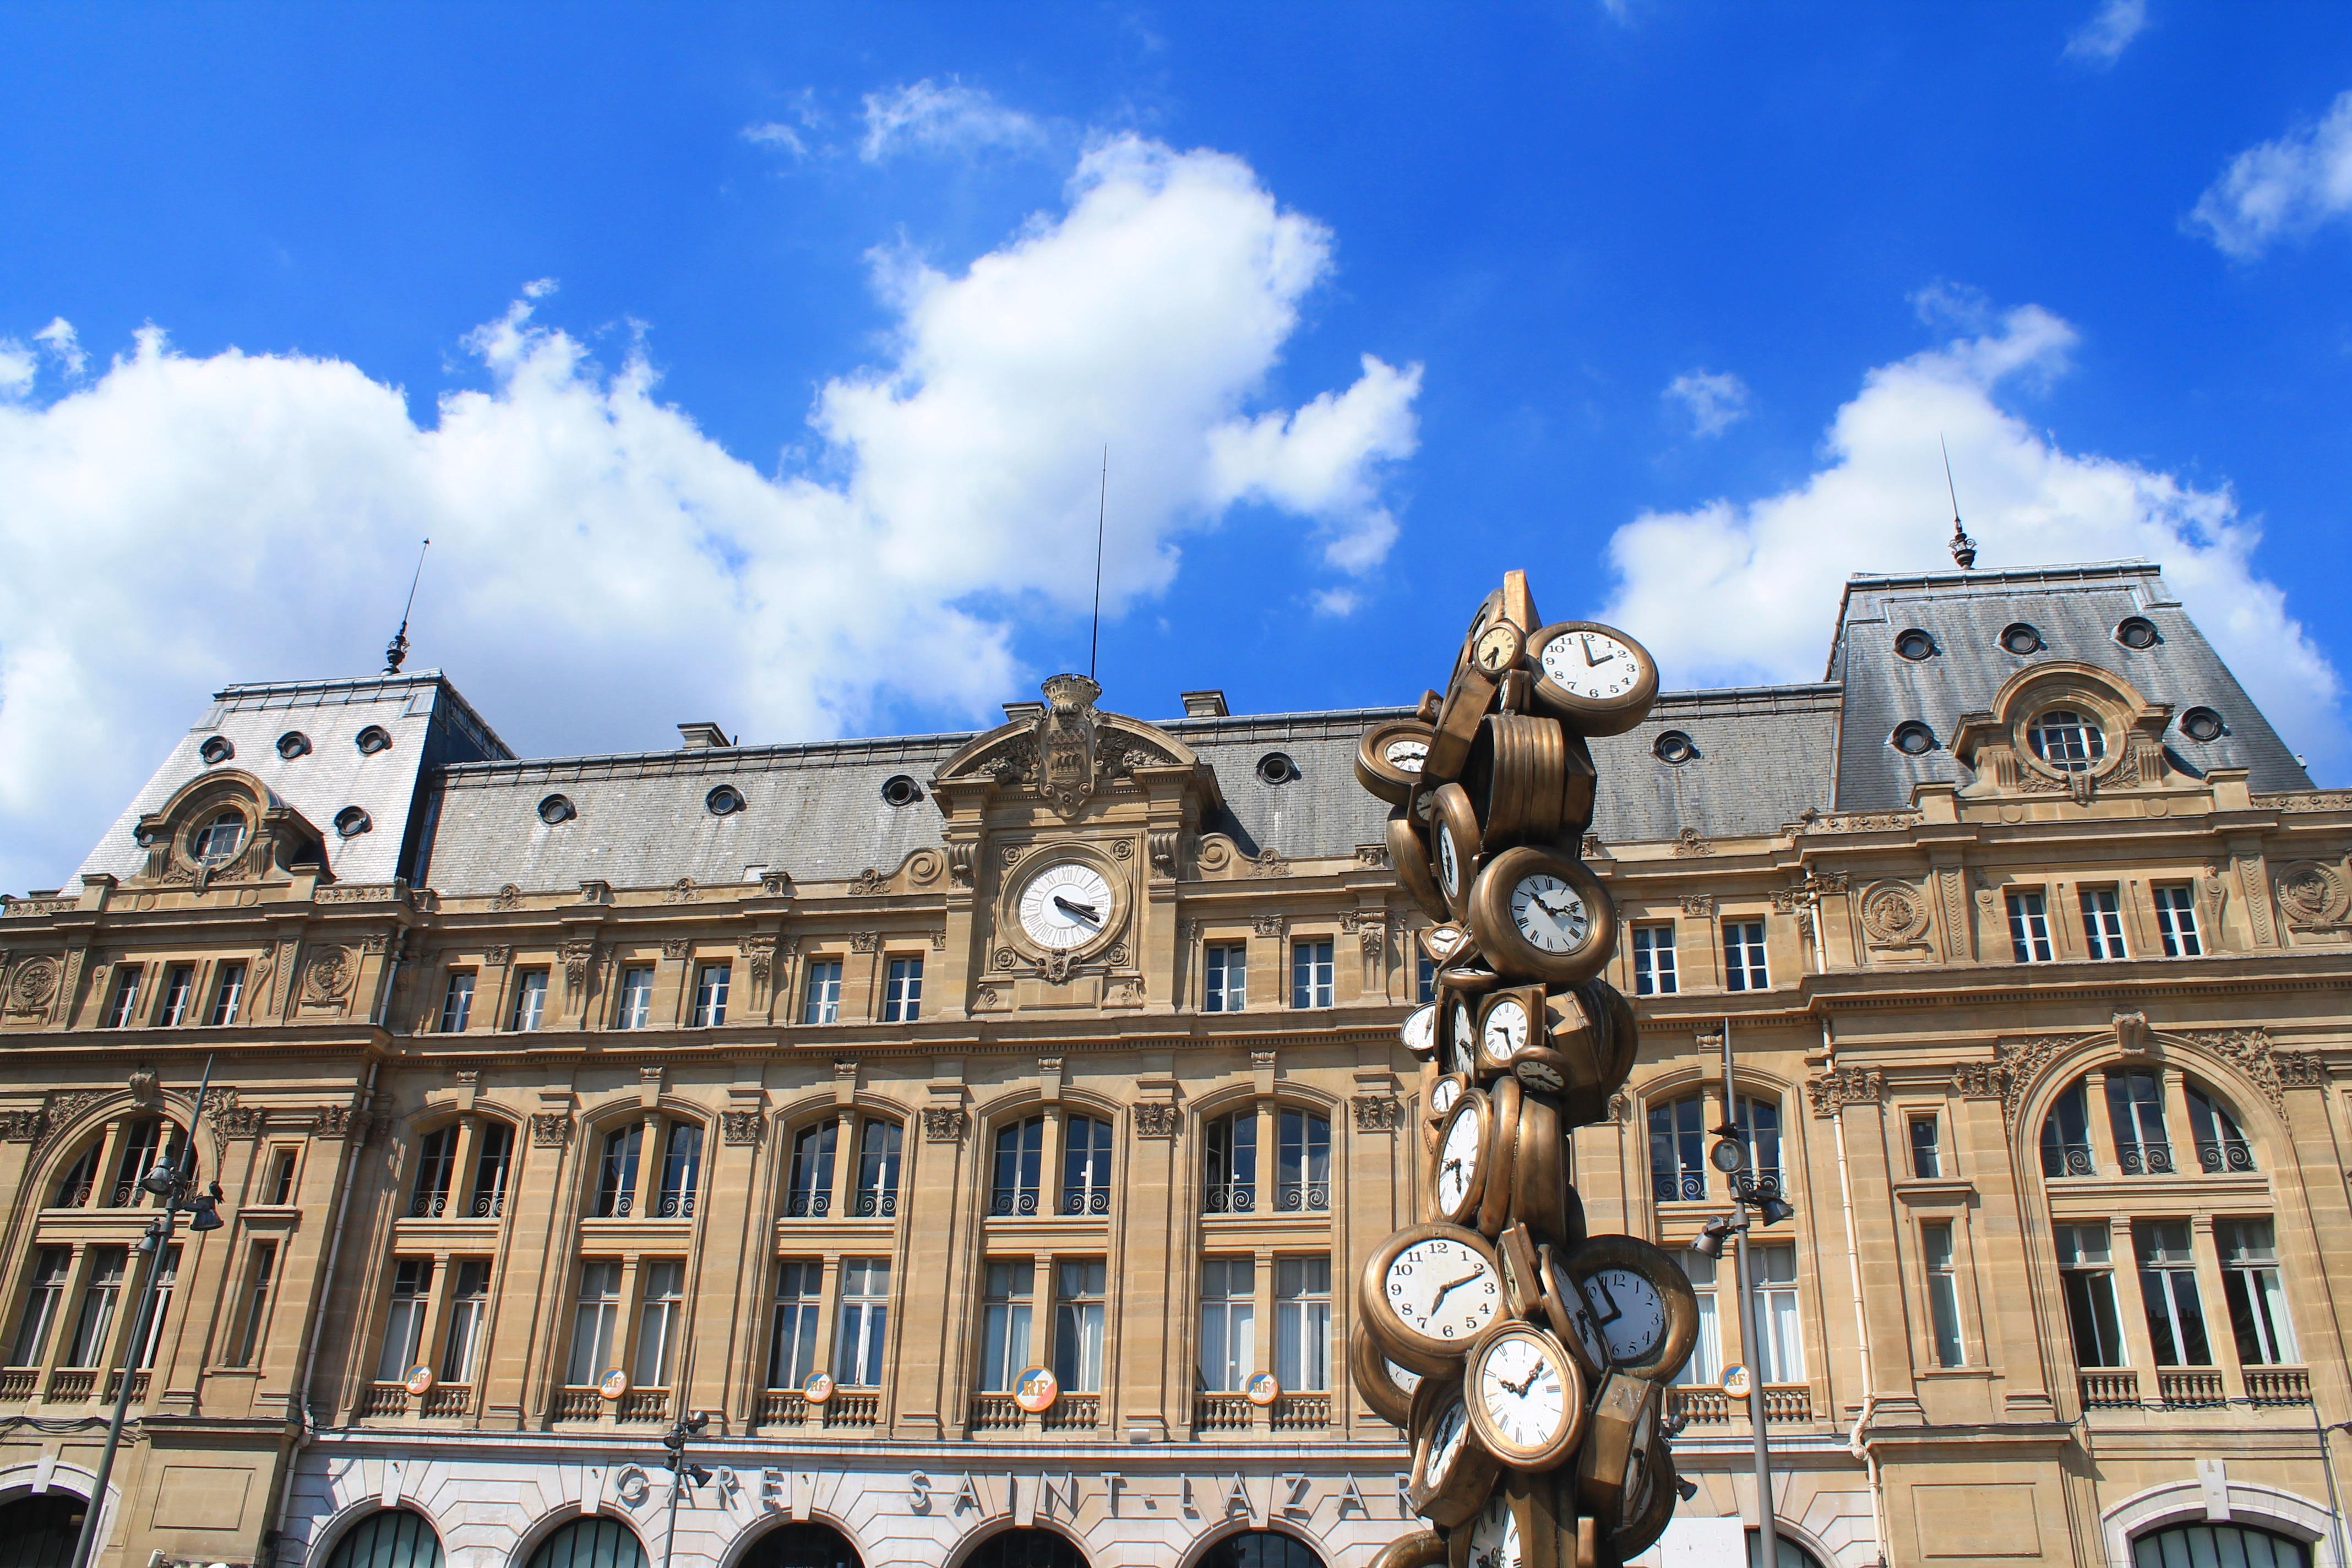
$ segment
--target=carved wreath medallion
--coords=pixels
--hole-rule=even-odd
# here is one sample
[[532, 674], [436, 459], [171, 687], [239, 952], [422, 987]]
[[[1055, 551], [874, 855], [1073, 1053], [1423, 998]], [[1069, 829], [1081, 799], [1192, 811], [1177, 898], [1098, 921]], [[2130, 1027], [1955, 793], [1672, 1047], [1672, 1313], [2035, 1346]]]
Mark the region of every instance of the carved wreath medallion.
[[1874, 946], [1899, 946], [1916, 942], [1923, 937], [1928, 926], [1928, 907], [1923, 892], [1906, 881], [1880, 881], [1865, 890], [1860, 901], [1860, 917], [1866, 937]]

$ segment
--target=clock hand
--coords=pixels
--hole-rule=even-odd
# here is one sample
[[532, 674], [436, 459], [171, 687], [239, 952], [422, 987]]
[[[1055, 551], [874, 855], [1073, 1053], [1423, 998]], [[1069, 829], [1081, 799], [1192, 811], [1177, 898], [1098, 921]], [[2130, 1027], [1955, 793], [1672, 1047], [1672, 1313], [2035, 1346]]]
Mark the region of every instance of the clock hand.
[[1581, 648], [1587, 667], [1591, 668], [1597, 661], [1592, 657], [1591, 637], [1589, 634], [1580, 634]]
[[1054, 904], [1066, 912], [1078, 916], [1091, 923], [1100, 924], [1101, 916], [1094, 907], [1076, 903], [1059, 895], [1055, 895], [1053, 900]]
[[1473, 1274], [1451, 1281], [1441, 1287], [1431, 1300], [1429, 1310], [1433, 1312], [1440, 1302], [1454, 1289], [1466, 1284], [1474, 1282], [1481, 1276]]

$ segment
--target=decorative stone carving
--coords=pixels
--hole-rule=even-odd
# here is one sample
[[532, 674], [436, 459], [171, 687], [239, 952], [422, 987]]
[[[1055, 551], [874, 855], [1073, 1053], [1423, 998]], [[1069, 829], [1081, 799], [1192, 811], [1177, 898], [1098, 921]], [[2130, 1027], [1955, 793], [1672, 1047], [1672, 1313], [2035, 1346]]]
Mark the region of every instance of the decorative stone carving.
[[161, 1104], [160, 1076], [152, 1068], [142, 1068], [129, 1073], [126, 1082], [132, 1103], [142, 1109], [153, 1110]]
[[1193, 856], [1196, 871], [1211, 876], [1223, 876], [1230, 870], [1237, 858], [1237, 847], [1230, 837], [1222, 834], [1207, 834], [1201, 838]]
[[404, 889], [403, 885], [397, 882], [383, 884], [332, 884], [317, 888], [313, 894], [314, 901], [320, 904], [340, 904], [392, 901], [399, 901]]
[[241, 1103], [234, 1087], [211, 1089], [206, 1100], [206, 1116], [214, 1129], [216, 1145], [228, 1140], [249, 1140], [258, 1137], [268, 1118], [262, 1108]]
[[1827, 1072], [1807, 1080], [1806, 1089], [1815, 1117], [1832, 1117], [1842, 1107], [1852, 1104], [1874, 1104], [1882, 1102], [1885, 1093], [1885, 1072], [1877, 1068], [1846, 1068]]
[[768, 870], [761, 873], [760, 879], [762, 897], [777, 897], [788, 895], [791, 889], [789, 875], [781, 871]]
[[1106, 1005], [1139, 1005], [1144, 999], [1144, 985], [1140, 975], [1127, 975], [1113, 980], [1107, 990], [1104, 1000]]
[[755, 984], [766, 986], [772, 979], [777, 946], [777, 937], [766, 934], [753, 934], [743, 937], [739, 943], [739, 951], [746, 960], [749, 973]]
[[1171, 1140], [1177, 1135], [1180, 1121], [1179, 1109], [1173, 1104], [1151, 1102], [1138, 1104], [1133, 1108], [1134, 1130], [1139, 1139]]
[[1007, 868], [1015, 866], [1026, 852], [1028, 847], [1024, 845], [1010, 844], [1003, 847], [1000, 855], [1001, 864]]
[[888, 879], [877, 869], [869, 867], [852, 879], [845, 891], [852, 896], [874, 896], [882, 894], [886, 890]]
[[757, 1146], [762, 1142], [767, 1123], [765, 1114], [758, 1110], [728, 1110], [721, 1112], [722, 1135], [725, 1144], [739, 1146]]
[[1255, 934], [1261, 937], [1278, 938], [1286, 934], [1288, 928], [1288, 920], [1286, 915], [1277, 913], [1255, 916], [1253, 920], [1253, 929]]
[[2250, 915], [2257, 946], [2273, 946], [2274, 939], [2267, 900], [2263, 895], [2263, 861], [2260, 856], [2249, 854], [2235, 857], [2234, 861], [2241, 889]]
[[940, 1143], [958, 1143], [964, 1138], [969, 1121], [968, 1112], [959, 1108], [937, 1106], [921, 1108], [921, 1121], [926, 1142]]
[[1382, 870], [1390, 868], [1391, 862], [1386, 845], [1368, 844], [1356, 846], [1355, 853], [1358, 865], [1367, 868]]
[[1954, 1090], [1965, 1098], [1998, 1098], [2001, 1092], [1996, 1065], [1990, 1062], [1972, 1062], [1957, 1065], [1953, 1072], [1952, 1084]]
[[516, 883], [503, 884], [493, 900], [493, 908], [502, 911], [515, 909], [521, 900], [521, 890]]
[[1923, 892], [1906, 880], [1881, 880], [1864, 890], [1859, 903], [1859, 917], [1867, 942], [1874, 947], [1892, 948], [1916, 944], [1925, 936], [1929, 923], [1928, 902]]
[[971, 887], [975, 844], [961, 840], [950, 843], [947, 849], [949, 873], [951, 885], [962, 888]]
[[1002, 973], [1014, 970], [1019, 961], [1019, 955], [1008, 946], [996, 949], [991, 958], [992, 968]]
[[564, 967], [568, 984], [575, 993], [585, 986], [590, 967], [595, 959], [597, 945], [593, 939], [575, 939], [564, 942], [560, 948], [560, 955]]
[[902, 868], [908, 881], [914, 886], [927, 886], [938, 880], [944, 868], [944, 860], [938, 851], [923, 847], [908, 856]]
[[1680, 899], [1680, 908], [1685, 914], [1706, 918], [1710, 918], [1715, 914], [1716, 900], [1713, 894], [1685, 894]]
[[532, 1144], [537, 1147], [560, 1149], [567, 1146], [572, 1135], [573, 1119], [567, 1111], [534, 1112], [530, 1118]]
[[989, 1013], [1010, 1010], [1010, 1000], [1006, 990], [1003, 986], [989, 984], [982, 984], [975, 988], [973, 1010], [977, 1013]]
[[1181, 835], [1177, 828], [1169, 827], [1150, 829], [1146, 835], [1147, 856], [1154, 875], [1163, 879], [1173, 879], [1179, 874], [1178, 853]]
[[580, 885], [579, 901], [584, 904], [608, 905], [614, 902], [613, 890], [608, 881], [602, 879], [583, 879]]
[[352, 948], [338, 945], [313, 949], [301, 969], [300, 1005], [310, 1007], [341, 1006], [355, 984], [358, 963]]
[[1675, 857], [1694, 857], [1713, 855], [1714, 850], [1696, 826], [1685, 826], [1677, 835], [1674, 842], [1672, 852]]
[[683, 903], [695, 901], [698, 895], [698, 888], [691, 877], [682, 877], [665, 891], [664, 900], [665, 903]]
[[2325, 1089], [2327, 1079], [2323, 1058], [2317, 1052], [2273, 1051], [2272, 1058], [2282, 1088]]
[[[2255, 1085], [2274, 1110], [2283, 1110], [2282, 1089], [2285, 1083], [2279, 1055], [2274, 1052], [2271, 1037], [2265, 1029], [2198, 1032], [2185, 1037], [2196, 1047], [2231, 1063]], [[2316, 1082], [2317, 1057], [2298, 1054], [2293, 1067], [2300, 1088], [2307, 1078]]]
[[347, 1139], [355, 1142], [364, 1142], [368, 1118], [353, 1105], [328, 1105], [318, 1108], [313, 1116], [311, 1130], [313, 1136], [322, 1139]]
[[484, 951], [484, 964], [488, 967], [503, 967], [511, 963], [512, 947], [505, 944], [497, 944], [487, 947]]
[[1351, 1102], [1357, 1130], [1362, 1131], [1394, 1131], [1403, 1124], [1403, 1106], [1395, 1096], [1360, 1094], [1353, 1097]]
[[689, 939], [667, 939], [662, 944], [663, 958], [675, 962], [686, 960], [689, 956], [691, 945]]
[[1291, 863], [1275, 848], [1267, 847], [1253, 861], [1253, 875], [1263, 878], [1284, 877], [1290, 875]]
[[390, 949], [391, 937], [389, 932], [375, 932], [363, 935], [361, 944], [362, 952], [371, 955], [383, 955]]
[[8, 983], [6, 993], [8, 1010], [19, 1014], [36, 1014], [46, 1010], [57, 989], [58, 967], [55, 958], [46, 954], [39, 954], [21, 962]]
[[2115, 1012], [2112, 1018], [2112, 1024], [2120, 1049], [2128, 1054], [2146, 1055], [2153, 1047], [2154, 1037], [2144, 1013], [2135, 1010]]
[[1610, 1121], [1621, 1124], [1629, 1121], [1632, 1114], [1632, 1106], [1629, 1095], [1621, 1090], [1612, 1094], [1607, 1105], [1607, 1113]]
[[37, 1155], [62, 1133], [72, 1127], [104, 1098], [99, 1090], [53, 1092], [46, 1097], [41, 1110], [41, 1124], [33, 1152]]
[[1202, 942], [1205, 932], [1204, 921], [1196, 917], [1189, 917], [1183, 921], [1182, 931], [1184, 941], [1189, 944]]
[[878, 952], [880, 942], [880, 932], [869, 931], [851, 933], [851, 951], [859, 953], [873, 953]]
[[43, 1127], [44, 1110], [42, 1107], [18, 1107], [0, 1110], [0, 1141], [29, 1142], [38, 1139]]
[[1807, 833], [1837, 834], [1906, 830], [1917, 825], [1924, 819], [1916, 813], [1824, 813], [1810, 808], [1800, 816], [1801, 830]]
[[1580, 837], [1579, 848], [1580, 858], [1588, 860], [1603, 857], [1606, 853], [1602, 841], [1597, 834], [1588, 832]]
[[1066, 819], [1076, 817], [1097, 785], [1097, 715], [1094, 704], [1102, 689], [1090, 677], [1061, 673], [1042, 683], [1047, 709], [1038, 719], [1034, 731], [1038, 757], [1038, 789], [1050, 806]]
[[2312, 792], [2255, 793], [2250, 796], [2255, 808], [2292, 813], [2305, 813], [2352, 810], [2352, 792], [2337, 791], [2317, 791]]
[[2332, 865], [2307, 860], [2291, 863], [2281, 869], [2275, 886], [2278, 903], [2290, 929], [2316, 931], [2344, 929], [2347, 910], [2352, 910], [2352, 891], [2342, 870]]
[[933, 952], [944, 952], [947, 947], [947, 934], [945, 930], [932, 931], [929, 936], [929, 944]]

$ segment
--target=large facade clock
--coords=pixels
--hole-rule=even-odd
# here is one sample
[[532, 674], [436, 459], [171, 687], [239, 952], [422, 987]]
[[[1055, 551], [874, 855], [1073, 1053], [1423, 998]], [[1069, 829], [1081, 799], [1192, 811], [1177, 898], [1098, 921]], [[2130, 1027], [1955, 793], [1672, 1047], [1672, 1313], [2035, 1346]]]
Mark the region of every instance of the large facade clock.
[[1066, 961], [1088, 956], [1109, 944], [1126, 922], [1128, 899], [1118, 874], [1106, 859], [1081, 850], [1064, 848], [1039, 852], [1031, 858], [1032, 863], [1019, 869], [1003, 900], [1001, 918], [1031, 951], [1045, 958]]

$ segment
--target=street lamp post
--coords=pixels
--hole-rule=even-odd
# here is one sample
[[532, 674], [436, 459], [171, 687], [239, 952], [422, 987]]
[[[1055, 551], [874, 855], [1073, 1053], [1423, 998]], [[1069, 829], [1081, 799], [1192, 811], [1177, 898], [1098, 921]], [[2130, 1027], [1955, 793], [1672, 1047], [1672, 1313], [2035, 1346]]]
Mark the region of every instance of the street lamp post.
[[686, 1462], [685, 1450], [688, 1439], [703, 1433], [710, 1418], [706, 1411], [690, 1411], [672, 1425], [663, 1437], [667, 1465], [672, 1479], [664, 1542], [663, 1568], [671, 1568], [680, 1491], [689, 1479], [695, 1485], [708, 1484], [710, 1473]]
[[199, 1233], [222, 1227], [216, 1205], [221, 1194], [216, 1180], [208, 1194], [194, 1194], [196, 1133], [207, 1095], [212, 1061], [207, 1058], [185, 1139], [168, 1162], [146, 1173], [138, 1185], [163, 1201], [163, 1209], [147, 1227], [137, 1249], [147, 1259], [137, 1312], [128, 1343], [105, 1441], [69, 1567], [88, 1568], [97, 1546], [97, 1531], [131, 1396], [135, 1367], [151, 1330], [165, 1253], [176, 1227], [176, 1216], [184, 1205], [191, 1213], [191, 1230]]

